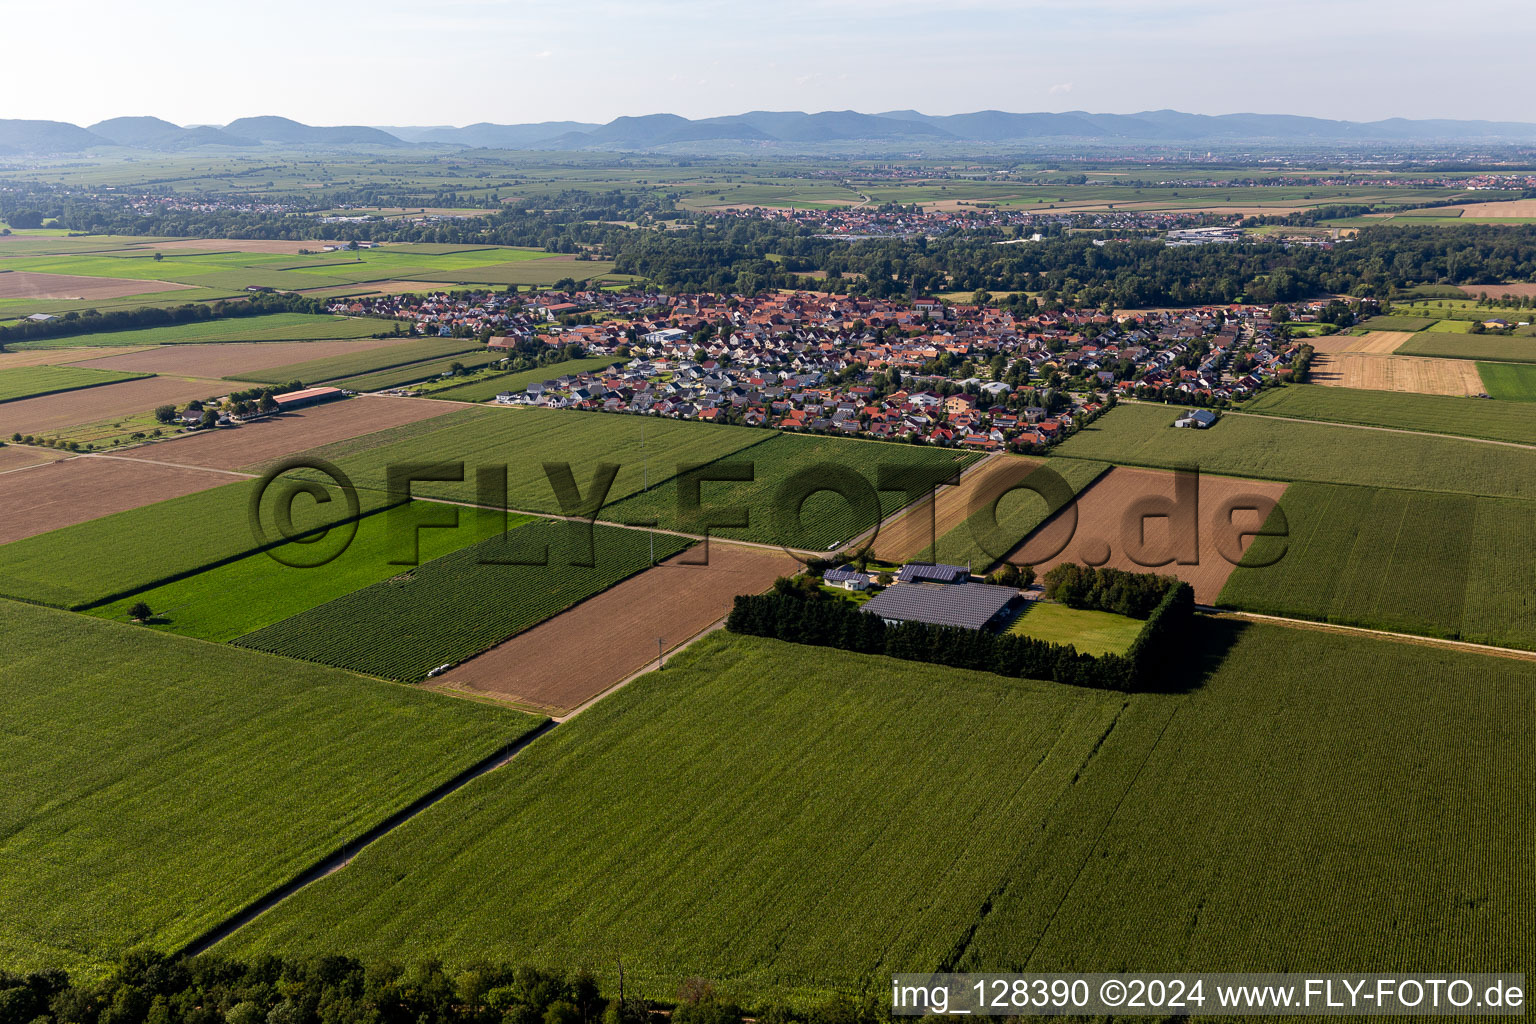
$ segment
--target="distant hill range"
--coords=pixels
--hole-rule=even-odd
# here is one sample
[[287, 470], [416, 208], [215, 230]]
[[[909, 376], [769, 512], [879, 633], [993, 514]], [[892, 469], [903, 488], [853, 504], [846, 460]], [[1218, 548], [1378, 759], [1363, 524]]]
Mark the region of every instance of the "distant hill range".
[[806, 150], [822, 146], [867, 144], [924, 151], [970, 146], [990, 147], [1074, 142], [1108, 146], [1341, 145], [1383, 143], [1422, 146], [1465, 143], [1536, 144], [1536, 124], [1469, 120], [1412, 120], [1399, 118], [1370, 122], [1339, 121], [1290, 115], [1250, 114], [1202, 115], [1163, 110], [1131, 114], [979, 112], [941, 116], [900, 109], [872, 115], [846, 110], [814, 113], [761, 111], [695, 120], [665, 113], [619, 118], [604, 124], [563, 121], [507, 125], [480, 123], [467, 126], [381, 127], [351, 126], [316, 127], [278, 116], [243, 117], [223, 126], [180, 126], [155, 117], [120, 117], [82, 128], [65, 122], [0, 119], [0, 155], [74, 154], [115, 146], [172, 152], [199, 147], [461, 147], [490, 149], [629, 151], [737, 146]]

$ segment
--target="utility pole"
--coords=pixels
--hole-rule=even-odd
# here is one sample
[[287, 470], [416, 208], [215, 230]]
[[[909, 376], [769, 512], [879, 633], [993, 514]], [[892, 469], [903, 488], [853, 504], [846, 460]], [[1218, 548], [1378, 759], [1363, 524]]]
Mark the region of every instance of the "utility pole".
[[657, 637], [659, 670], [665, 668], [663, 645], [664, 641], [662, 637]]

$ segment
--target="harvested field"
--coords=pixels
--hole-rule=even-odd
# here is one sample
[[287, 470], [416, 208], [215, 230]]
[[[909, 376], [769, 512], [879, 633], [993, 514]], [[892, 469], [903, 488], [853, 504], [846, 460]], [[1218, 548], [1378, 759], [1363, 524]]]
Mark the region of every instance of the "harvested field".
[[140, 280], [79, 275], [68, 275], [22, 271], [0, 272], [0, 299], [27, 298], [31, 299], [74, 300], [109, 299], [192, 288], [192, 285], [153, 280]]
[[40, 365], [61, 365], [103, 356], [124, 354], [125, 349], [100, 348], [98, 349], [80, 349], [63, 352], [56, 350], [36, 349], [0, 352], [0, 370]]
[[159, 376], [127, 381], [81, 391], [44, 396], [0, 404], [0, 436], [9, 436], [16, 431], [26, 434], [58, 430], [84, 423], [149, 412], [159, 405], [228, 394], [232, 387], [227, 383], [214, 380]]
[[146, 248], [164, 250], [195, 250], [219, 252], [240, 252], [270, 254], [286, 254], [297, 255], [303, 248], [318, 253], [325, 244], [340, 244], [316, 240], [285, 240], [275, 239], [267, 240], [212, 238], [180, 239], [160, 242]]
[[1412, 338], [1412, 332], [1394, 331], [1372, 331], [1360, 336], [1346, 334], [1320, 337], [1308, 341], [1318, 354], [1359, 353], [1390, 354]]
[[1021, 481], [1041, 464], [1038, 460], [1002, 456], [984, 459], [967, 468], [962, 474], [959, 486], [940, 486], [935, 496], [913, 506], [907, 513], [880, 531], [874, 553], [882, 560], [900, 562], [931, 556], [930, 546], [966, 521], [975, 509], [995, 501], [998, 496]]
[[362, 396], [294, 411], [233, 428], [182, 435], [168, 441], [125, 451], [125, 457], [216, 469], [259, 468], [261, 463], [324, 445], [446, 414], [451, 408], [429, 402]]
[[702, 558], [702, 548], [680, 554], [516, 636], [448, 672], [444, 687], [495, 696], [556, 713], [573, 710], [656, 660], [658, 636], [670, 651], [729, 613], [734, 595], [765, 591], [776, 577], [793, 573], [800, 563], [780, 552], [738, 546], [716, 541], [710, 544], [708, 566], [688, 564]]
[[1461, 216], [1469, 218], [1536, 218], [1536, 200], [1511, 200], [1513, 201], [1470, 203], [1448, 208], [1462, 210]]
[[36, 466], [68, 457], [67, 453], [54, 449], [8, 444], [0, 448], [0, 474], [19, 469]]
[[[1007, 558], [1015, 564], [1035, 564], [1040, 573], [1067, 561], [1176, 576], [1192, 585], [1199, 603], [1213, 604], [1251, 538], [1236, 538], [1235, 530], [1257, 530], [1288, 487], [1285, 483], [1200, 474], [1197, 500], [1181, 528], [1166, 513], [1175, 497], [1175, 474], [1163, 471], [1114, 467], [1078, 498], [1075, 531], [1070, 510], [1053, 518]], [[1187, 539], [1192, 524], [1197, 528], [1196, 564], [1154, 564], [1174, 557], [1176, 542]], [[1137, 511], [1147, 513], [1138, 532]], [[1236, 503], [1227, 519], [1228, 503]]]
[[1467, 360], [1395, 355], [1380, 355], [1356, 352], [1317, 355], [1311, 367], [1309, 382], [1326, 386], [1439, 395], [1465, 396], [1483, 393], [1485, 389], [1474, 364]]
[[1536, 296], [1536, 283], [1524, 282], [1498, 284], [1479, 284], [1459, 286], [1461, 291], [1472, 297], [1487, 296], [1492, 296], [1497, 299], [1509, 294], [1516, 297]]
[[97, 358], [77, 360], [74, 351], [67, 355], [72, 364], [94, 368], [176, 374], [212, 378], [262, 370], [352, 352], [364, 352], [398, 343], [398, 339], [361, 339], [353, 341], [278, 342], [172, 345], [125, 353], [119, 352]]
[[113, 457], [80, 456], [14, 473], [0, 473], [0, 505], [8, 513], [0, 519], [0, 543], [7, 543], [85, 521], [228, 483], [232, 479], [226, 474], [199, 469], [146, 464]]

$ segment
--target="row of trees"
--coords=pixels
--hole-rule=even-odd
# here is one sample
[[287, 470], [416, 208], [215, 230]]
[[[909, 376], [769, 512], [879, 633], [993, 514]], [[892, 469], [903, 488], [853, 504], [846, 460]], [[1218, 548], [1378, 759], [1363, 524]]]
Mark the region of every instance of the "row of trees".
[[1175, 579], [1171, 588], [1162, 584], [1158, 600], [1146, 611], [1147, 625], [1126, 654], [1094, 656], [1077, 652], [1075, 648], [1022, 635], [911, 622], [892, 625], [846, 601], [815, 599], [810, 590], [787, 581], [766, 595], [738, 595], [725, 625], [732, 632], [994, 673], [1010, 677], [1040, 679], [1093, 688], [1126, 691], [1157, 689], [1176, 684], [1177, 676], [1168, 671], [1182, 653], [1193, 616], [1193, 591]]
[[[340, 955], [291, 960], [268, 954], [248, 963], [210, 955], [177, 959], [148, 950], [128, 953], [103, 981], [76, 980], [59, 970], [22, 974], [0, 971], [0, 1024], [669, 1024], [743, 1024], [743, 1011], [698, 978], [685, 981], [674, 991], [658, 994], [675, 1007], [666, 1013], [656, 1001], [643, 999], [630, 984], [605, 994], [591, 973], [485, 963], [450, 971], [437, 961], [406, 968], [391, 964], [368, 965]], [[763, 1007], [754, 1018], [761, 1024], [874, 1024], [890, 1020], [871, 1003], [834, 998], [801, 1013], [777, 1006]]]

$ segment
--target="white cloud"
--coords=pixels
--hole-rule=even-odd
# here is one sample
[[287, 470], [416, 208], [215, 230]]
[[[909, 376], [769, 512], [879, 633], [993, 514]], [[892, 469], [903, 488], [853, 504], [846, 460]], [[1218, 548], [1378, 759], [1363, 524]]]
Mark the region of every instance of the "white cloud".
[[1073, 84], [1069, 82], [1052, 85], [1047, 91], [1051, 96], [1069, 94], [1073, 88]]

